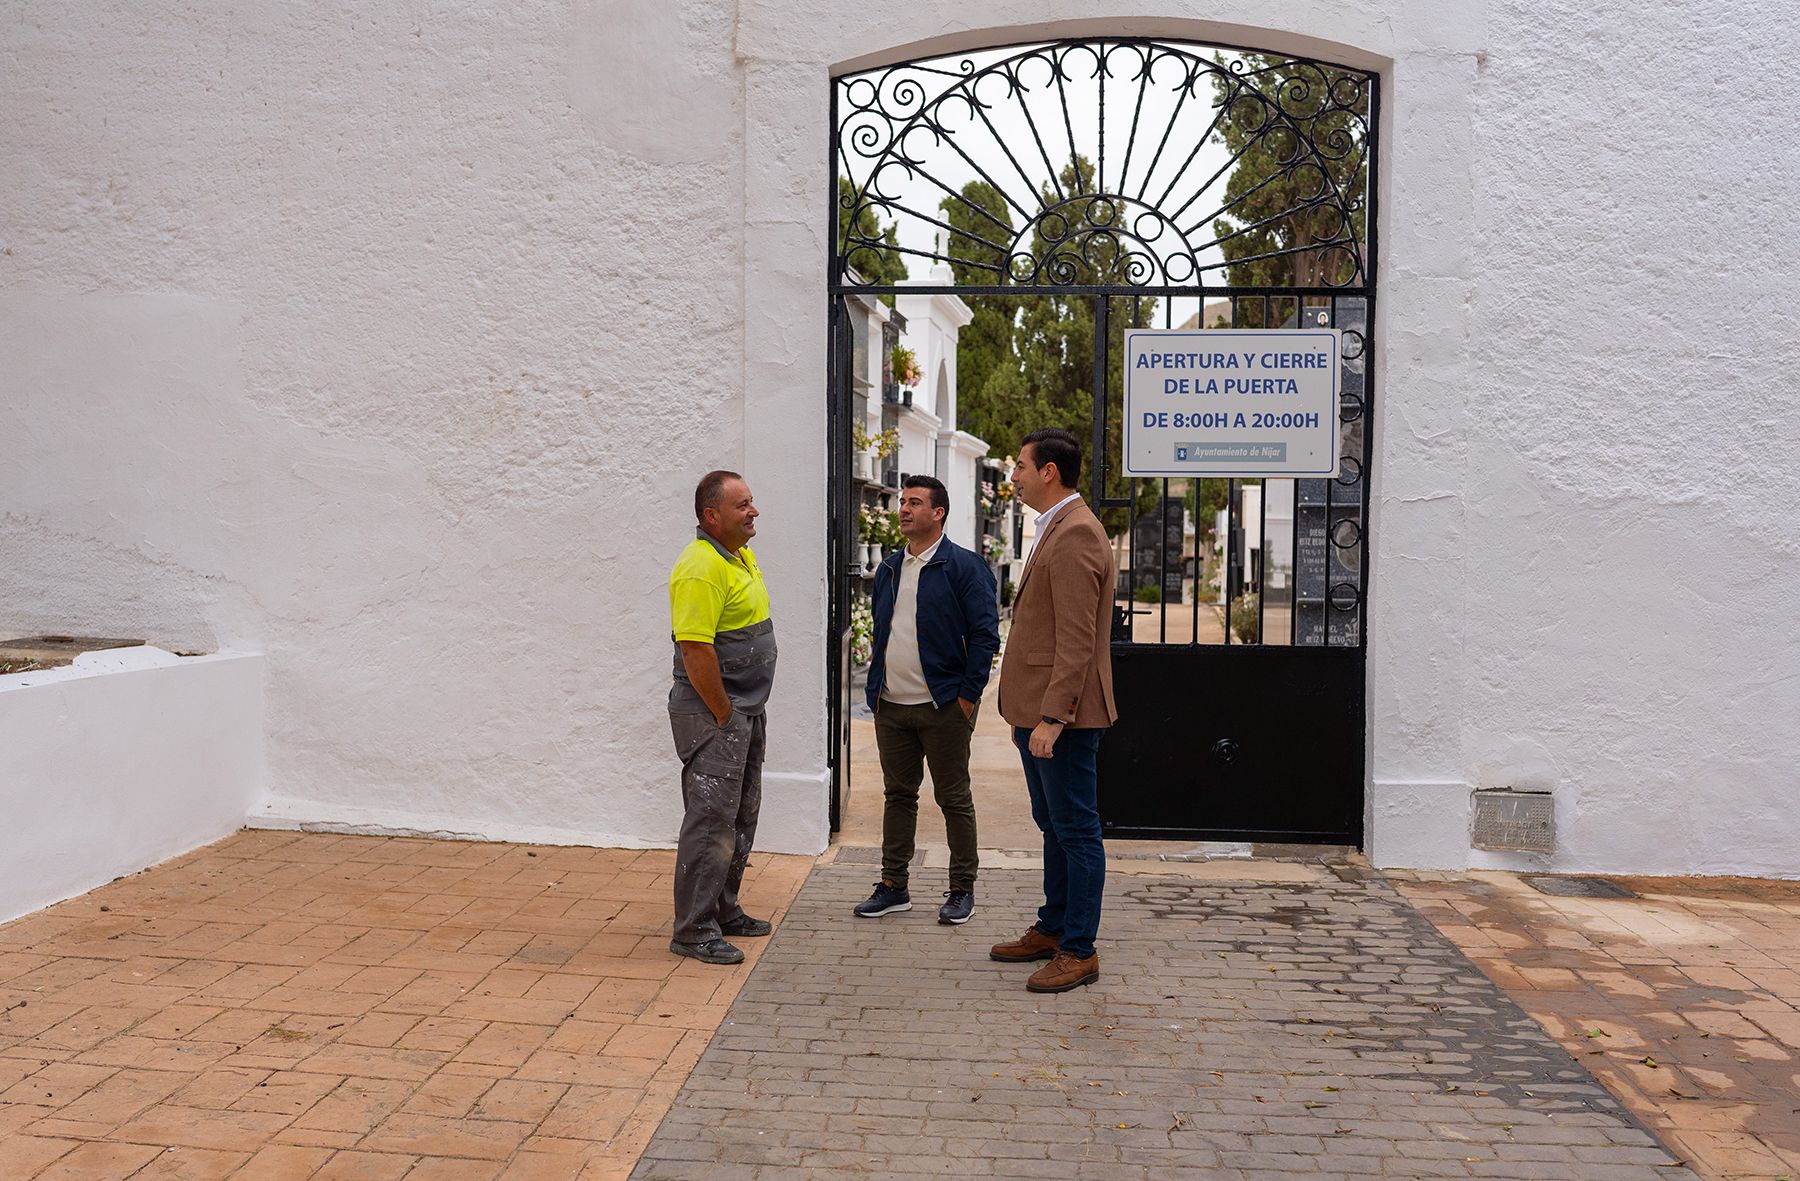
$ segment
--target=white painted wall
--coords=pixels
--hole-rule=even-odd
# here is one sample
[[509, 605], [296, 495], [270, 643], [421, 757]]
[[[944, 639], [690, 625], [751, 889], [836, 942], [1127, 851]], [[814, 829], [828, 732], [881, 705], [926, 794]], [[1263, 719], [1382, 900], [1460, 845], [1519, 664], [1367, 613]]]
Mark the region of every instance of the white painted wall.
[[[955, 430], [956, 343], [960, 329], [972, 320], [973, 312], [965, 302], [956, 296], [899, 294], [895, 298], [895, 309], [907, 320], [902, 342], [916, 354], [922, 379], [915, 394], [915, 405], [933, 415], [948, 429]], [[939, 265], [931, 268], [925, 277], [909, 281], [949, 284], [955, 280], [948, 266]]]
[[940, 424], [935, 416], [917, 408], [915, 403], [915, 408], [904, 408], [899, 411], [896, 422], [901, 444], [899, 455], [899, 470], [902, 475], [937, 475], [937, 455], [936, 440]]
[[[952, 504], [946, 519], [946, 533], [965, 549], [974, 546], [976, 506], [975, 461], [988, 450], [985, 442], [957, 429], [956, 347], [959, 333], [974, 317], [969, 305], [953, 295], [896, 295], [895, 308], [906, 320], [901, 343], [914, 351], [923, 377], [914, 392], [913, 407], [899, 411], [899, 426], [903, 443], [900, 469], [903, 473], [933, 475], [944, 483]], [[954, 279], [948, 266], [933, 266], [919, 282], [951, 283]]]
[[[610, 843], [671, 842], [681, 809], [664, 703], [669, 679], [665, 572], [691, 534], [691, 487], [700, 473], [719, 464], [744, 470], [767, 511], [759, 553], [770, 571], [785, 657], [775, 691], [764, 831], [768, 847], [819, 847], [825, 830], [819, 545], [824, 485], [809, 472], [822, 378], [822, 296], [799, 313], [792, 292], [746, 268], [746, 240], [786, 232], [745, 220], [744, 64], [734, 56], [731, 7], [622, 1], [530, 7], [479, 3], [431, 9], [252, 3], [241, 7], [12, 5], [0, 56], [0, 434], [14, 442], [0, 476], [0, 614], [12, 629], [140, 634], [182, 647], [255, 646], [268, 655], [269, 820], [329, 820], [497, 836], [543, 833]], [[746, 382], [778, 398], [747, 403]]]
[[1790, 319], [1800, 242], [1784, 230], [1797, 185], [1786, 147], [1800, 8], [1767, 0], [1652, 7], [1620, 0], [1324, 0], [1280, 9], [1247, 0], [1177, 1], [1152, 19], [1115, 0], [998, 0], [978, 13], [944, 0], [874, 8], [795, 0], [582, 4], [357, 12], [258, 3], [234, 11], [23, 4], [0, 52], [1, 435], [32, 440], [0, 472], [0, 601], [15, 628], [140, 632], [172, 643], [254, 645], [268, 653], [270, 817], [628, 843], [671, 840], [679, 807], [665, 722], [663, 573], [687, 533], [691, 481], [715, 463], [745, 470], [765, 512], [761, 541], [781, 642], [762, 845], [814, 849], [824, 842], [823, 420], [827, 78], [833, 69], [1052, 34], [1144, 33], [1301, 51], [1384, 74], [1369, 757], [1371, 850], [1384, 864], [1465, 864], [1468, 790], [1501, 783], [1556, 791], [1563, 844], [1555, 868], [1796, 873], [1795, 751], [1800, 747], [1800, 589], [1789, 509], [1800, 491], [1800, 403]]
[[235, 832], [264, 790], [262, 657], [243, 653], [181, 658], [151, 647], [84, 653], [70, 667], [0, 676], [0, 879], [0, 923], [59, 901]]
[[964, 431], [949, 431], [940, 437], [940, 454], [944, 457], [946, 469], [943, 479], [951, 504], [946, 520], [945, 532], [955, 543], [978, 552], [978, 528], [980, 481], [978, 462], [989, 451], [986, 442]]
[[[1800, 339], [1793, 329], [1800, 251], [1785, 214], [1800, 198], [1800, 166], [1790, 145], [1746, 158], [1741, 147], [1774, 134], [1782, 104], [1763, 97], [1800, 87], [1800, 7], [1772, 2], [1699, 3], [1657, 10], [1491, 1], [1488, 49], [1453, 72], [1471, 83], [1472, 177], [1479, 217], [1466, 238], [1422, 228], [1420, 253], [1475, 282], [1425, 286], [1420, 295], [1453, 303], [1441, 330], [1412, 337], [1400, 321], [1412, 301], [1401, 295], [1389, 324], [1394, 364], [1433, 368], [1450, 389], [1473, 375], [1459, 406], [1397, 416], [1389, 399], [1385, 451], [1430, 456], [1418, 465], [1392, 462], [1383, 502], [1405, 501], [1413, 519], [1403, 540], [1388, 526], [1383, 571], [1431, 552], [1420, 533], [1466, 531], [1459, 644], [1460, 771], [1472, 785], [1547, 788], [1557, 793], [1558, 868], [1800, 875], [1800, 563], [1792, 510], [1800, 494]], [[1462, 434], [1462, 520], [1438, 502], [1438, 466]], [[1526, 863], [1476, 854], [1475, 864]], [[1453, 308], [1458, 288], [1471, 292], [1465, 309]], [[1568, 51], [1542, 54], [1546, 37]]]

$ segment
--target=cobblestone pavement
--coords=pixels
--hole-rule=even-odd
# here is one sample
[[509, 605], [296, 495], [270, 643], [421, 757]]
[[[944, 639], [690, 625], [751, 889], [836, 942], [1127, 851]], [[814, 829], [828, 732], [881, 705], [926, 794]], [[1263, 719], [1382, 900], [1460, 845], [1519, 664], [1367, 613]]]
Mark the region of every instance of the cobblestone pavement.
[[1615, 1099], [1407, 903], [1380, 882], [1235, 883], [1113, 873], [1108, 880], [1100, 982], [1066, 995], [1037, 997], [1022, 988], [1031, 966], [988, 961], [987, 945], [1025, 929], [1036, 903], [1037, 875], [1028, 869], [984, 872], [975, 920], [961, 928], [939, 927], [930, 904], [881, 920], [854, 920], [848, 910], [867, 893], [875, 866], [843, 860], [815, 870], [632, 1174], [636, 1178], [971, 1176], [1172, 1179], [1284, 1176], [1553, 1178], [1560, 1181], [1693, 1179]]
[[1398, 887], [1450, 938], [1700, 1173], [1715, 1181], [1800, 1180], [1800, 883], [1739, 879], [1613, 878], [1637, 896], [1616, 898], [1561, 897], [1539, 893], [1514, 873], [1393, 874]]

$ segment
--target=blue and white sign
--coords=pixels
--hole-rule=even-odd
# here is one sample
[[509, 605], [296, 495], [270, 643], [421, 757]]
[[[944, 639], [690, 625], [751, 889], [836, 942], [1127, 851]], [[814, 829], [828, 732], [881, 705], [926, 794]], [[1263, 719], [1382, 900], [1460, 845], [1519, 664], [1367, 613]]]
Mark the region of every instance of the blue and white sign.
[[1136, 477], [1331, 477], [1338, 473], [1338, 409], [1340, 374], [1340, 332], [1334, 328], [1296, 329], [1127, 330], [1124, 339], [1124, 475]]

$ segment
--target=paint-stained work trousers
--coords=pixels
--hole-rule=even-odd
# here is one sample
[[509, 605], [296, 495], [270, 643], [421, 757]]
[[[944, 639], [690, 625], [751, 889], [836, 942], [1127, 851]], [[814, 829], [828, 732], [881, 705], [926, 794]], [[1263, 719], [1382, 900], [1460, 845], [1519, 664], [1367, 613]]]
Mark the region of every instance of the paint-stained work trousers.
[[738, 892], [754, 838], [760, 806], [766, 730], [764, 714], [735, 713], [722, 728], [708, 714], [670, 713], [675, 749], [682, 763], [684, 817], [680, 832], [674, 878], [674, 942], [699, 944], [721, 936], [720, 925], [742, 915]]

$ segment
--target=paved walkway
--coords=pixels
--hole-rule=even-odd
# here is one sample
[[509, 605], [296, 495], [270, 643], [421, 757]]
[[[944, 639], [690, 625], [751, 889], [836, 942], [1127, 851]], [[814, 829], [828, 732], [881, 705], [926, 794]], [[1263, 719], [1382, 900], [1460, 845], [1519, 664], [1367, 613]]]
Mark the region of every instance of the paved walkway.
[[[932, 921], [945, 850], [922, 848], [916, 912], [870, 923], [847, 915], [878, 872], [876, 849], [835, 848], [801, 892], [812, 859], [755, 856], [746, 895], [756, 910], [784, 919], [773, 941], [745, 941], [749, 963], [719, 970], [667, 955], [670, 853], [249, 832], [0, 928], [0, 1179], [83, 1181], [587, 1181], [639, 1177], [947, 1174], [1010, 1177], [1539, 1176], [1564, 1181], [1692, 1177], [1737, 1181], [1800, 1177], [1800, 883], [1617, 878], [1642, 896], [1612, 901], [1546, 897], [1512, 874], [1393, 875], [1400, 892], [1349, 864], [1115, 861], [1100, 985], [1056, 998], [1024, 993], [1024, 967], [987, 962], [986, 946], [1023, 929], [1038, 883], [1030, 854], [987, 852], [977, 921], [955, 930]], [[1612, 1095], [1661, 1135], [1665, 1154]]]
[[[709, 967], [667, 953], [673, 853], [248, 832], [0, 928], [0, 1179], [51, 1181], [300, 1181], [602, 1181], [627, 1174], [766, 943], [745, 940], [748, 962], [732, 969]], [[743, 896], [778, 919], [812, 860], [756, 855]]]
[[1546, 896], [1512, 873], [1394, 875], [1401, 888], [1435, 924], [1663, 1137], [1664, 1142], [1717, 1181], [1800, 1180], [1800, 882], [1710, 878], [1607, 878], [1639, 896], [1614, 899]]
[[1030, 967], [988, 962], [987, 945], [1021, 931], [1032, 913], [1038, 876], [1027, 868], [985, 872], [976, 919], [962, 929], [937, 926], [931, 907], [873, 922], [848, 916], [875, 874], [876, 850], [844, 850], [838, 863], [815, 871], [632, 1175], [636, 1179], [949, 1175], [1211, 1180], [1302, 1174], [1336, 1177], [1496, 1177], [1647, 1181], [1694, 1176], [1446, 939], [1386, 886], [1313, 873], [1314, 881], [1237, 883], [1115, 873], [1109, 878], [1100, 984], [1062, 996], [1037, 997], [1021, 988]]

